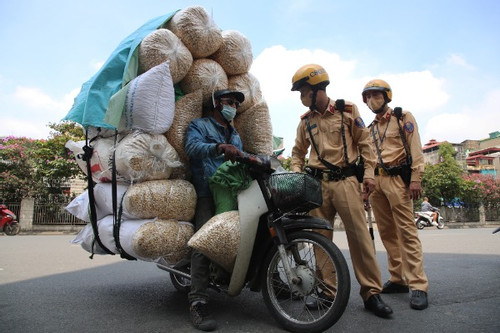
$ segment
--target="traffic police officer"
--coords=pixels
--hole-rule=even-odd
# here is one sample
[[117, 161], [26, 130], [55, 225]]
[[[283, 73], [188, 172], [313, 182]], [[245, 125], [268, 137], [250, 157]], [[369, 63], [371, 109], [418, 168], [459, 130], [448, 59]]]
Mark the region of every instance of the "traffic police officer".
[[[380, 317], [389, 317], [392, 313], [392, 309], [384, 303], [380, 296], [382, 285], [380, 270], [373, 250], [370, 236], [366, 224], [366, 219], [359, 183], [355, 175], [355, 163], [358, 158], [358, 151], [364, 160], [364, 177], [363, 182], [365, 191], [373, 191], [375, 156], [371, 148], [369, 134], [362, 120], [355, 104], [348, 102], [334, 102], [326, 95], [326, 87], [329, 83], [329, 76], [322, 66], [311, 64], [299, 68], [292, 79], [292, 91], [299, 91], [302, 104], [310, 109], [303, 115], [297, 129], [295, 144], [292, 150], [291, 170], [301, 173], [304, 169], [314, 176], [322, 180], [322, 188], [323, 202], [322, 206], [311, 211], [311, 215], [327, 219], [333, 223], [337, 212], [344, 223], [355, 274], [360, 286], [360, 294], [364, 301], [365, 308]], [[311, 309], [319, 307], [321, 302], [330, 301], [335, 297], [335, 268], [329, 267], [331, 274], [323, 274], [322, 278], [327, 286], [320, 292], [318, 300], [305, 304]], [[333, 236], [333, 231], [317, 230], [331, 240]], [[305, 158], [311, 146], [307, 168], [305, 168]], [[322, 261], [317, 254], [317, 262]]]
[[418, 199], [421, 195], [421, 181], [424, 169], [424, 159], [417, 124], [414, 117], [411, 113], [400, 108], [391, 109], [388, 104], [392, 99], [392, 91], [388, 83], [378, 78], [367, 82], [362, 92], [363, 100], [376, 115], [374, 120], [369, 127], [372, 140], [372, 146], [377, 156], [377, 165], [375, 171], [376, 188], [371, 195], [371, 203], [379, 233], [388, 255], [388, 266], [391, 277], [384, 285], [382, 293], [408, 293], [411, 288], [410, 305], [412, 309], [425, 309], [428, 305], [427, 295], [428, 287], [428, 281], [423, 266], [423, 259], [422, 248], [414, 220], [412, 199]]

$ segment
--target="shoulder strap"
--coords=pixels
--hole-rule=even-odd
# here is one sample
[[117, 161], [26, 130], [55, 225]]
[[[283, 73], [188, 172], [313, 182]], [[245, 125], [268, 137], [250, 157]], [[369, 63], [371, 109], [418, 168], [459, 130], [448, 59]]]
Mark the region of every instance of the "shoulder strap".
[[305, 117], [306, 122], [306, 126], [308, 130], [313, 147], [315, 150], [319, 160], [329, 169], [337, 169], [338, 167], [330, 163], [322, 158], [319, 153], [318, 149], [314, 140], [309, 120], [309, 116]]
[[370, 130], [370, 132], [372, 136], [374, 142], [378, 157], [380, 166], [385, 170], [387, 171], [388, 170], [384, 163], [383, 162], [381, 155], [379, 145], [378, 147], [378, 142], [375, 136], [374, 130], [374, 126], [372, 126]]
[[350, 165], [348, 156], [346, 140], [345, 135], [344, 115], [345, 105], [345, 100], [341, 99], [337, 99], [335, 102], [335, 109], [341, 112], [341, 133], [343, 142], [344, 150], [344, 156], [346, 164], [346, 165]]
[[411, 153], [410, 153], [406, 138], [403, 131], [401, 127], [400, 120], [402, 120], [402, 108], [400, 107], [395, 107], [394, 109], [394, 113], [398, 121], [397, 120], [400, 135], [406, 154], [407, 158], [407, 164], [411, 165], [412, 161]]

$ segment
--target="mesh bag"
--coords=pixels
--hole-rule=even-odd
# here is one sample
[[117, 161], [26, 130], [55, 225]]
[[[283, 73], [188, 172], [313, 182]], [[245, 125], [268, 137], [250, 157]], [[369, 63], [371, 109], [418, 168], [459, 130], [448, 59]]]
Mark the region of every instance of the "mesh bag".
[[278, 173], [270, 176], [269, 181], [269, 185], [271, 192], [271, 197], [275, 205], [281, 210], [286, 212], [290, 211], [303, 212], [307, 212], [314, 208], [320, 207], [322, 203], [322, 197], [321, 184], [318, 180], [307, 174], [303, 173]]

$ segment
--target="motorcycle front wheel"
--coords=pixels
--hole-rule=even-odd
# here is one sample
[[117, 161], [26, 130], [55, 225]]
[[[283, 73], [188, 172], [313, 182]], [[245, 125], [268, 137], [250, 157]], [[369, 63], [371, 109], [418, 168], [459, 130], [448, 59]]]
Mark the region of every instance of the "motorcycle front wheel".
[[[350, 276], [346, 261], [342, 253], [334, 243], [323, 235], [310, 231], [300, 231], [288, 235], [289, 243], [285, 245], [286, 259], [297, 276], [299, 281], [290, 284], [287, 279], [283, 262], [276, 245], [270, 252], [264, 262], [261, 279], [262, 283], [262, 292], [265, 303], [274, 318], [286, 329], [293, 332], [322, 332], [334, 325], [342, 315], [347, 305], [350, 293]], [[335, 295], [332, 300], [326, 300], [320, 297], [326, 289], [331, 294]], [[318, 305], [315, 309], [305, 306], [308, 301], [315, 301]], [[328, 285], [324, 278], [329, 278], [335, 285]]]
[[444, 227], [444, 223], [441, 219], [441, 221], [438, 221], [437, 229], [438, 228], [439, 229], [443, 229]]
[[18, 222], [15, 222], [11, 223], [6, 223], [4, 226], [3, 230], [6, 235], [12, 236], [17, 235], [20, 231], [20, 227]]

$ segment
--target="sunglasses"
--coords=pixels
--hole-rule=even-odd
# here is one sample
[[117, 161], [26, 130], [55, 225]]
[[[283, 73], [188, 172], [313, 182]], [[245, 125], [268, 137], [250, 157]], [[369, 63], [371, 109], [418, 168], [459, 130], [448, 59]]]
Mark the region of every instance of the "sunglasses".
[[240, 106], [240, 102], [237, 101], [231, 98], [220, 98], [220, 102], [228, 105], [233, 106], [237, 108]]

